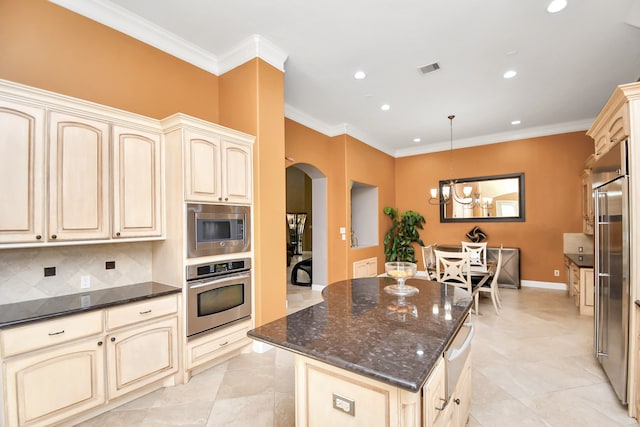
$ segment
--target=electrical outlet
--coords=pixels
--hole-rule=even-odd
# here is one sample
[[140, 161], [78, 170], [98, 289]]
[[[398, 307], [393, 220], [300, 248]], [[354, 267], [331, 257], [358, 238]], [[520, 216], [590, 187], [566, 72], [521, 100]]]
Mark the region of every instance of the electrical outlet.
[[554, 275], [555, 277], [559, 277], [560, 275], [560, 270], [554, 270]]
[[116, 268], [116, 264], [115, 261], [106, 261], [105, 264], [105, 269], [114, 269]]
[[86, 289], [90, 288], [91, 284], [91, 276], [87, 275], [83, 275], [85, 276], [81, 276], [80, 287], [82, 289]]
[[45, 277], [54, 276], [56, 275], [56, 267], [44, 267], [44, 275]]

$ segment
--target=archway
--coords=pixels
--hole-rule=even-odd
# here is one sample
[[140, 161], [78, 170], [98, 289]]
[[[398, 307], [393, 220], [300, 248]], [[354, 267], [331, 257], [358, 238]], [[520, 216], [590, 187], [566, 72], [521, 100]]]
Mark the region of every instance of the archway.
[[311, 231], [312, 253], [313, 261], [312, 290], [322, 290], [328, 283], [328, 266], [327, 205], [327, 191], [326, 176], [317, 168], [310, 164], [300, 163], [287, 167], [297, 169], [303, 172], [311, 179], [311, 214], [312, 222]]

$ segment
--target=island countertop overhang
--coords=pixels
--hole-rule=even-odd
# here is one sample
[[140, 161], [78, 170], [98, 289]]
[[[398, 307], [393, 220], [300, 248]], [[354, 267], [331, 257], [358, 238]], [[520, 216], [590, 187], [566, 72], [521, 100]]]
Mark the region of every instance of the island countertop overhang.
[[337, 282], [324, 289], [325, 301], [251, 330], [248, 335], [252, 338], [314, 359], [415, 393], [423, 386], [436, 362], [446, 349], [467, 316], [472, 304], [472, 296], [463, 289], [425, 280], [414, 279], [407, 282], [421, 291], [418, 295], [402, 298], [385, 293], [384, 287], [394, 281], [388, 278], [364, 278]]

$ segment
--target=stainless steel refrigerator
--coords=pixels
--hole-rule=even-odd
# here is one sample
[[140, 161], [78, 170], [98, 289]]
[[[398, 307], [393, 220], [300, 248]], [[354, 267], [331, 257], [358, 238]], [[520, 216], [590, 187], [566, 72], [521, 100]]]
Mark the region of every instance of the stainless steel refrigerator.
[[599, 159], [593, 169], [593, 178], [595, 217], [594, 241], [595, 245], [595, 350], [596, 356], [617, 395], [623, 404], [627, 404], [627, 379], [630, 295], [629, 270], [629, 217], [627, 161], [627, 142], [623, 141]]

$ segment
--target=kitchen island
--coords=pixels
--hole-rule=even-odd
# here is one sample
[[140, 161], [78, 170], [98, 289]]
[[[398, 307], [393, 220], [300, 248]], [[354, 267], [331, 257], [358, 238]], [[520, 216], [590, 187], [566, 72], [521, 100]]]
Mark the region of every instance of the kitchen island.
[[[413, 279], [406, 283], [419, 288], [419, 294], [403, 298], [385, 293], [384, 287], [395, 282], [389, 278], [364, 278], [342, 281], [330, 285], [322, 291], [325, 301], [254, 329], [248, 333], [250, 337], [294, 352], [296, 368], [296, 426], [335, 425], [399, 425], [403, 426], [444, 424], [465, 425], [470, 403], [470, 357], [460, 358], [464, 366], [452, 366], [445, 371], [447, 349], [457, 336], [468, 316], [472, 303], [472, 296], [462, 289], [425, 280]], [[463, 377], [466, 381], [464, 399], [455, 396]], [[460, 351], [451, 358], [467, 353]]]

